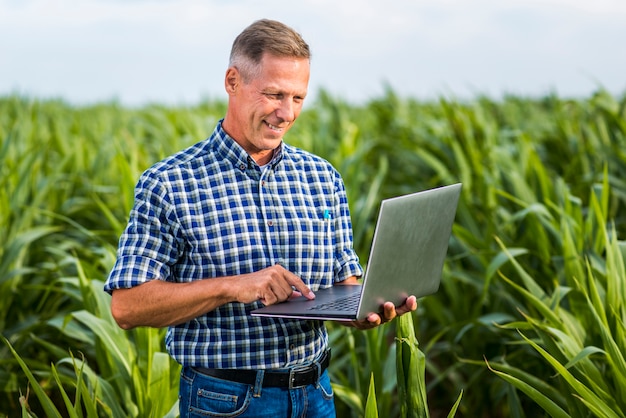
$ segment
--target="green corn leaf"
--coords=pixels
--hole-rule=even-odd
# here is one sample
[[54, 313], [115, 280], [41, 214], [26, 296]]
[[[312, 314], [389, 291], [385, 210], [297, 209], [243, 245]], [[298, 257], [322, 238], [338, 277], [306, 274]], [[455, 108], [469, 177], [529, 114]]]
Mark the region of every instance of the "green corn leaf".
[[14, 264], [16, 260], [20, 260], [20, 254], [24, 253], [32, 243], [56, 232], [60, 231], [60, 227], [48, 226], [41, 226], [39, 227], [34, 227], [28, 230], [22, 232], [11, 240], [7, 242], [3, 242], [3, 247], [1, 252], [0, 250], [0, 285], [12, 277], [11, 273], [10, 266]]
[[110, 355], [114, 364], [120, 367], [125, 376], [125, 380], [129, 381], [132, 374], [133, 364], [135, 359], [132, 353], [127, 340], [124, 335], [122, 330], [116, 327], [110, 323], [86, 311], [80, 311], [72, 313], [73, 317], [91, 329], [100, 340]]
[[563, 409], [566, 405], [566, 401], [562, 394], [559, 390], [542, 379], [521, 369], [505, 363], [484, 360], [484, 362], [474, 361], [471, 362], [472, 364], [481, 365], [487, 364], [489, 369], [493, 371], [497, 371], [512, 377], [534, 388]]
[[174, 396], [167, 396], [167, 394], [176, 394], [170, 388], [170, 358], [169, 354], [162, 352], [154, 352], [153, 359], [151, 368], [147, 395], [151, 402], [154, 416], [161, 416], [165, 415], [172, 404], [178, 399]]
[[41, 386], [26, 364], [14, 349], [8, 340], [4, 337], [1, 338], [7, 346], [27, 377], [47, 417], [54, 418], [62, 418], [62, 416], [51, 400]]
[[[60, 360], [57, 364], [67, 363], [76, 369], [74, 370], [80, 370], [80, 374], [82, 381], [86, 383], [81, 385], [82, 395], [83, 399], [94, 398], [94, 404], [98, 405], [103, 409], [107, 416], [114, 417], [130, 415], [126, 410], [130, 405], [122, 405], [114, 388], [107, 380], [100, 376], [85, 362], [72, 356]], [[89, 406], [88, 411], [90, 418], [92, 411], [93, 407]], [[91, 392], [88, 387], [92, 388]]]
[[495, 239], [499, 245], [501, 249], [508, 257], [511, 263], [522, 280], [525, 286], [530, 292], [534, 297], [535, 300], [540, 300], [545, 299], [546, 295], [544, 291], [536, 282], [524, 269], [521, 265], [516, 259], [509, 249], [505, 247], [503, 242], [496, 236]]
[[[558, 326], [561, 322], [560, 318], [554, 313], [548, 304], [538, 297], [537, 297], [535, 293], [528, 291], [517, 284], [505, 276], [500, 273], [500, 277], [525, 297], [525, 300], [538, 310], [541, 314], [550, 324], [554, 326]], [[529, 276], [528, 280], [532, 280]], [[545, 296], [545, 292], [543, 295]]]
[[429, 417], [425, 380], [425, 355], [419, 350], [411, 314], [405, 314], [396, 319], [397, 325], [396, 350], [398, 388], [401, 407], [401, 413], [403, 417], [414, 417], [425, 418]]
[[[77, 408], [80, 409], [80, 403], [73, 404], [64, 388], [62, 383], [59, 377], [57, 370], [53, 364], [51, 367], [52, 371], [52, 375], [57, 384], [60, 393], [63, 399], [69, 418], [78, 418], [79, 416], [77, 412]], [[77, 391], [79, 394], [80, 392], [78, 389]]]
[[376, 394], [373, 374], [371, 374], [368, 396], [365, 409], [365, 418], [378, 418], [378, 412], [376, 398]]
[[592, 411], [600, 416], [605, 416], [608, 418], [624, 418], [613, 411], [617, 410], [613, 400], [610, 405], [604, 401], [591, 390], [577, 379], [560, 363], [556, 359], [534, 342], [521, 333], [520, 334], [523, 339], [527, 341], [533, 348], [543, 356], [571, 387], [575, 392], [575, 394], [585, 401]]
[[590, 352], [602, 352], [591, 348], [585, 350], [575, 338], [558, 329], [548, 326], [533, 318], [527, 317], [528, 322], [532, 324], [536, 332], [542, 337], [542, 341], [548, 349], [547, 351], [561, 363], [567, 362], [568, 367], [575, 367], [581, 371], [585, 381], [591, 388], [596, 393], [600, 395], [604, 398], [609, 398], [610, 389], [608, 383], [603, 376], [602, 370], [587, 357]]
[[460, 406], [463, 395], [463, 390], [461, 390], [459, 395], [453, 406], [451, 410], [447, 416], [447, 418], [452, 418], [455, 416], [459, 406]]
[[333, 392], [341, 401], [348, 405], [350, 409], [354, 411], [358, 415], [362, 415], [364, 412], [365, 407], [364, 407], [362, 399], [357, 392], [353, 390], [353, 388], [349, 387], [336, 383], [332, 383]]
[[[621, 396], [626, 396], [626, 360], [624, 357], [624, 353], [613, 337], [610, 329], [601, 319], [594, 309], [590, 301], [589, 302], [590, 310], [596, 326], [600, 333], [604, 346], [604, 350], [614, 375], [618, 383], [617, 388]], [[622, 322], [621, 324], [622, 328], [624, 325]]]
[[539, 390], [527, 383], [513, 376], [491, 368], [490, 364], [487, 361], [487, 365], [489, 369], [504, 380], [523, 392], [527, 395], [543, 408], [552, 418], [571, 418], [569, 414], [568, 414], [552, 400], [546, 396]]
[[[76, 398], [73, 405], [81, 405], [81, 401], [84, 400], [83, 404], [87, 413], [87, 418], [94, 418], [99, 417], [97, 405], [98, 397], [95, 396], [96, 390], [90, 392], [85, 379], [84, 370], [85, 365], [84, 360], [78, 363], [71, 352], [70, 353], [75, 374], [77, 376], [76, 381]], [[78, 409], [78, 413], [82, 418], [82, 410]]]

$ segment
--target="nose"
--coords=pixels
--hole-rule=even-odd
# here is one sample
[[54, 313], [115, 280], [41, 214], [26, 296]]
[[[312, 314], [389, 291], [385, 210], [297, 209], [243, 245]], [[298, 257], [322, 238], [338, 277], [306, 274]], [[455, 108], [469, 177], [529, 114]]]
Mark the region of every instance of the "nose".
[[296, 109], [296, 105], [291, 98], [286, 98], [280, 101], [280, 105], [276, 111], [276, 116], [282, 120], [290, 123], [294, 121], [297, 115]]

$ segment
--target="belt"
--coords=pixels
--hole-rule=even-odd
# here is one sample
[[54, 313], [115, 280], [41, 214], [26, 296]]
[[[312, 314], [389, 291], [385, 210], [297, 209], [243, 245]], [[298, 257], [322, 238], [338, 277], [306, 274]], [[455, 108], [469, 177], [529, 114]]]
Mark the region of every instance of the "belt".
[[[264, 370], [262, 387], [283, 387], [291, 389], [317, 383], [318, 379], [330, 363], [330, 352], [328, 349], [322, 356], [319, 361], [309, 364], [279, 371], [275, 370]], [[221, 379], [244, 384], [255, 385], [258, 371], [247, 369], [213, 369], [197, 367], [192, 367], [196, 372], [205, 375]]]

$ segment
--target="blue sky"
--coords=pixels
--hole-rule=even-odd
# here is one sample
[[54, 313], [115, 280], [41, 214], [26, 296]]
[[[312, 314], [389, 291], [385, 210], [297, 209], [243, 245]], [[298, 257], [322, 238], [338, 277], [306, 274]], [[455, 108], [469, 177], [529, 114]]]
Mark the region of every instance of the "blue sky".
[[169, 104], [193, 104], [205, 98], [225, 98], [223, 79], [232, 40], [249, 23], [263, 17], [281, 20], [297, 29], [310, 44], [313, 52], [310, 101], [322, 87], [338, 97], [357, 102], [380, 96], [388, 84], [400, 95], [429, 100], [440, 96], [469, 98], [482, 93], [498, 99], [503, 93], [537, 97], [553, 92], [566, 97], [587, 97], [600, 86], [616, 94], [626, 93], [626, 0], [405, 0], [382, 1], [358, 0], [231, 0], [0, 0], [0, 95], [18, 93], [40, 98], [59, 97], [77, 104], [115, 100], [128, 105], [139, 105], [149, 102]]

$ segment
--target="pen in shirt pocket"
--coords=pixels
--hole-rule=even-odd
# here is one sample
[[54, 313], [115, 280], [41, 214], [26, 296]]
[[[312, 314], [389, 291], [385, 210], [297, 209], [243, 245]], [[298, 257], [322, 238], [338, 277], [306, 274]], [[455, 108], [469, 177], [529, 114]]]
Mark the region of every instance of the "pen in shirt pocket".
[[323, 213], [323, 218], [324, 220], [327, 224], [326, 229], [327, 227], [327, 238], [330, 243], [331, 234], [331, 230], [332, 214], [329, 209], [325, 209]]

